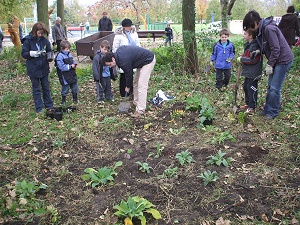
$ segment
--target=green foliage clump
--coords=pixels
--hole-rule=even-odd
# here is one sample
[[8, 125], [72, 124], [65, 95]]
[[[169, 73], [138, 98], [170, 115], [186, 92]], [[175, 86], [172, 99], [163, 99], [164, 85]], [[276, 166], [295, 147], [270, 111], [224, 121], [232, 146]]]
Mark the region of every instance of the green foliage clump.
[[24, 94], [16, 93], [10, 92], [12, 93], [8, 93], [1, 98], [0, 100], [0, 104], [5, 108], [15, 109], [20, 104], [26, 105], [25, 101], [26, 102], [29, 102], [31, 98], [32, 97], [28, 94]]
[[293, 63], [291, 67], [290, 72], [295, 73], [299, 73], [300, 57], [300, 48], [299, 46], [294, 48], [293, 47], [294, 58]]
[[206, 187], [209, 183], [214, 182], [218, 179], [217, 173], [216, 171], [210, 172], [212, 171], [208, 170], [202, 173], [198, 176], [196, 176], [202, 179], [203, 179], [204, 184]]
[[122, 219], [125, 218], [125, 224], [133, 224], [132, 219], [135, 218], [139, 219], [141, 223], [141, 225], [146, 225], [146, 218], [145, 213], [152, 215], [153, 218], [157, 220], [161, 219], [161, 215], [158, 210], [155, 209], [153, 204], [146, 199], [141, 197], [135, 196], [133, 197], [128, 197], [127, 201], [122, 200], [120, 204], [113, 207], [113, 208], [117, 210], [114, 214]]
[[148, 163], [138, 161], [138, 162], [135, 163], [137, 164], [141, 167], [138, 169], [142, 172], [145, 172], [150, 173], [150, 169], [152, 169], [151, 165], [150, 167]]
[[211, 164], [215, 164], [219, 166], [222, 164], [226, 167], [229, 166], [232, 160], [233, 159], [229, 158], [225, 159], [224, 156], [225, 155], [227, 154], [225, 153], [220, 150], [219, 150], [217, 154], [213, 156], [209, 156], [208, 158], [210, 159], [205, 163], [211, 165]]
[[176, 160], [177, 158], [180, 164], [181, 165], [190, 164], [194, 162], [195, 162], [192, 157], [191, 153], [187, 150], [176, 154]]
[[86, 181], [88, 180], [90, 181], [86, 184], [89, 185], [91, 184], [93, 188], [99, 185], [104, 185], [108, 183], [110, 183], [112, 184], [114, 180], [114, 176], [118, 175], [117, 174], [117, 173], [115, 170], [115, 169], [123, 164], [120, 160], [119, 162], [116, 163], [113, 168], [110, 168], [106, 166], [97, 170], [96, 170], [92, 168], [87, 168], [83, 171], [87, 174], [82, 175], [81, 178]]

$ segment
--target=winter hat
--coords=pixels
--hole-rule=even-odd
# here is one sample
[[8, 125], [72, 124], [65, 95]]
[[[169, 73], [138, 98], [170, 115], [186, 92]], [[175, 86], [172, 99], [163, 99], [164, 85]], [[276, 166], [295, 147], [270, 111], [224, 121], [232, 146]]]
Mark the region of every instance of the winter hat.
[[131, 20], [126, 18], [126, 19], [123, 20], [121, 24], [123, 27], [128, 27], [132, 26], [132, 21]]

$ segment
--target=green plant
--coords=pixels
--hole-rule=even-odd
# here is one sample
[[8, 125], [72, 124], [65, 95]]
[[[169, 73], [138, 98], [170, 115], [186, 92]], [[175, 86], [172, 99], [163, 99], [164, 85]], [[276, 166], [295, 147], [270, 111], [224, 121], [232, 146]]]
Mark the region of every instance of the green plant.
[[184, 114], [185, 113], [184, 110], [181, 110], [177, 109], [171, 112], [170, 113], [171, 118], [172, 120], [175, 119], [182, 117]]
[[143, 163], [139, 161], [135, 163], [137, 164], [141, 167], [139, 169], [140, 171], [150, 173], [150, 169], [152, 169], [152, 167], [148, 165], [148, 163], [143, 162]]
[[187, 150], [176, 154], [176, 159], [178, 159], [180, 164], [183, 165], [188, 164], [192, 164], [190, 163], [195, 162], [192, 157], [190, 152]]
[[180, 127], [182, 128], [178, 129], [169, 128], [169, 131], [173, 134], [177, 136], [178, 135], [183, 131], [185, 130], [185, 127]]
[[108, 183], [108, 182], [113, 183], [114, 179], [114, 175], [115, 177], [117, 175], [117, 171], [116, 173], [115, 169], [123, 164], [122, 161], [118, 161], [114, 166], [113, 168], [109, 168], [106, 166], [97, 170], [96, 170], [92, 168], [87, 168], [83, 171], [87, 174], [82, 175], [81, 178], [86, 181], [89, 180], [91, 181], [86, 184], [89, 185], [91, 184], [93, 188], [99, 185], [104, 185]]
[[202, 98], [201, 105], [201, 109], [199, 115], [200, 119], [200, 123], [204, 124], [203, 123], [204, 121], [208, 120], [212, 121], [210, 120], [214, 119], [215, 115], [215, 108], [211, 106], [211, 105], [206, 98]]
[[210, 172], [212, 171], [208, 170], [202, 173], [198, 176], [196, 177], [202, 178], [204, 182], [204, 184], [205, 186], [212, 182], [215, 182], [218, 178], [217, 173], [216, 171]]
[[117, 210], [114, 214], [119, 217], [121, 218], [125, 218], [125, 224], [133, 224], [132, 219], [135, 218], [139, 219], [141, 221], [141, 225], [145, 225], [146, 223], [146, 218], [144, 214], [145, 213], [151, 214], [155, 220], [161, 219], [161, 215], [158, 210], [154, 209], [155, 206], [150, 202], [144, 198], [136, 196], [132, 197], [128, 197], [127, 201], [122, 200], [120, 204], [113, 207], [113, 208]]
[[226, 141], [227, 140], [235, 141], [235, 138], [231, 135], [229, 131], [224, 131], [226, 132], [216, 132], [216, 134], [213, 138], [211, 142], [211, 144], [216, 144], [216, 143], [220, 144]]
[[150, 157], [154, 155], [154, 158], [159, 158], [162, 153], [164, 149], [164, 145], [163, 147], [160, 143], [157, 143], [156, 148], [156, 154], [152, 152], [150, 153], [149, 153], [148, 157]]
[[225, 153], [220, 150], [219, 150], [217, 154], [213, 156], [209, 156], [208, 158], [210, 159], [205, 163], [211, 165], [211, 164], [215, 164], [219, 166], [222, 164], [226, 167], [229, 166], [232, 160], [230, 157], [226, 159], [225, 160], [224, 155], [226, 155], [226, 153]]
[[33, 198], [34, 194], [41, 189], [46, 189], [47, 187], [48, 186], [44, 184], [38, 185], [37, 186], [36, 182], [28, 182], [25, 180], [21, 181], [23, 182], [17, 182], [16, 185], [16, 192], [19, 196], [21, 198]]
[[188, 98], [187, 96], [186, 103], [186, 108], [184, 109], [191, 111], [196, 111], [201, 109], [201, 97], [199, 96], [189, 96]]
[[171, 166], [168, 167], [168, 168], [164, 170], [163, 174], [158, 176], [158, 178], [171, 178], [178, 175], [178, 167], [171, 168]]

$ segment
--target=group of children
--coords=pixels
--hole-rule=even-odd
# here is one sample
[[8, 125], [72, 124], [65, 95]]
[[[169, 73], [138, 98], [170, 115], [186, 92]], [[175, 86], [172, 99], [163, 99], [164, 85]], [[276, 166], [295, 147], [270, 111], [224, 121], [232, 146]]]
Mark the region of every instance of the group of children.
[[[244, 46], [244, 52], [241, 57], [237, 57], [237, 61], [242, 63], [242, 71], [241, 75], [245, 77], [243, 88], [245, 95], [245, 105], [241, 106], [241, 109], [245, 110], [246, 113], [254, 113], [255, 109], [257, 105], [257, 96], [258, 80], [260, 79], [262, 71], [263, 60], [262, 60], [260, 48], [256, 40], [256, 31], [252, 29], [249, 29], [244, 32], [244, 38], [246, 42]], [[235, 56], [235, 48], [232, 42], [229, 41], [229, 33], [227, 29], [222, 29], [220, 32], [220, 39], [215, 45], [210, 59], [212, 64], [216, 70], [216, 87], [219, 91], [223, 91], [223, 90], [229, 83], [231, 75], [232, 62]]]
[[[57, 55], [55, 59], [55, 65], [61, 86], [62, 86], [61, 93], [62, 98], [61, 102], [63, 106], [66, 105], [66, 97], [70, 89], [71, 90], [73, 101], [76, 104], [78, 101], [78, 84], [77, 80], [76, 69], [77, 65], [70, 51], [71, 45], [69, 41], [63, 40], [60, 44], [61, 50]], [[94, 58], [92, 67], [94, 80], [96, 84], [97, 99], [99, 104], [104, 104], [104, 98], [108, 101], [114, 101], [113, 96], [112, 90], [111, 79], [115, 80], [117, 76], [116, 70], [105, 65], [102, 65], [101, 61], [103, 57], [110, 49], [110, 44], [107, 40], [103, 40], [100, 45], [100, 50], [98, 50]]]

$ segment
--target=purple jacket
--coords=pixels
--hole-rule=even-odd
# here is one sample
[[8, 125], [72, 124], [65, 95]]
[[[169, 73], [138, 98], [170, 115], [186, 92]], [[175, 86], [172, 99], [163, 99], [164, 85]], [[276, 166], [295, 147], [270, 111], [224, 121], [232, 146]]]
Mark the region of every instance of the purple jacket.
[[273, 17], [269, 17], [265, 19], [261, 19], [258, 32], [257, 40], [263, 52], [266, 56], [268, 60], [267, 64], [273, 67], [277, 64], [286, 64], [292, 61], [293, 61], [294, 57], [290, 47], [287, 42], [279, 28], [276, 26], [276, 22], [273, 19]]

